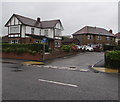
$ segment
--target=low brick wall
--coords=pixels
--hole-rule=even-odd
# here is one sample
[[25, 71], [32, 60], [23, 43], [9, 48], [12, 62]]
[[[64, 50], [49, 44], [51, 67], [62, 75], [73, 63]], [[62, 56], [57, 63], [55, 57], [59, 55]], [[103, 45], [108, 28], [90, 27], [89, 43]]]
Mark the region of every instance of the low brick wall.
[[[19, 59], [32, 60], [42, 60], [42, 54], [30, 55], [32, 54], [26, 53], [21, 54], [11, 53], [0, 53], [0, 57], [5, 58]], [[45, 55], [45, 60], [47, 60], [57, 58], [66, 56], [71, 55], [77, 54], [79, 52], [65, 52], [61, 51], [58, 51], [48, 54]]]
[[5, 58], [19, 59], [32, 60], [41, 60], [42, 58], [42, 56], [40, 54], [32, 55], [28, 53], [19, 54], [13, 53], [2, 53], [2, 56], [0, 57]]

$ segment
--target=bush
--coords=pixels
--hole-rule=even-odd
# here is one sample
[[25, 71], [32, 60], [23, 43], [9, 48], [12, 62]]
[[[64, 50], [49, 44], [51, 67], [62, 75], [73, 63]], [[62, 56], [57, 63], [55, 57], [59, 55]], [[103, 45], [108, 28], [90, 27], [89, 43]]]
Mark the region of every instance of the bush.
[[[10, 53], [8, 52], [14, 52], [18, 54], [25, 53], [23, 52], [28, 52], [32, 54], [38, 53], [42, 51], [43, 49], [43, 44], [10, 44], [6, 43], [8, 44], [4, 43], [2, 45], [2, 52]], [[48, 52], [49, 50], [49, 46], [47, 45], [45, 45], [45, 51]]]
[[76, 45], [75, 44], [71, 44], [71, 46], [70, 44], [71, 50], [76, 51], [78, 51], [78, 49]]
[[105, 55], [105, 66], [108, 68], [119, 69], [120, 71], [120, 51], [108, 51], [110, 52], [106, 52]]
[[104, 51], [111, 50], [112, 50], [117, 46], [113, 45], [103, 45], [103, 49]]
[[120, 52], [120, 46], [116, 46], [116, 48], [115, 46], [113, 50], [119, 50]]
[[62, 50], [66, 52], [70, 52], [71, 48], [70, 45], [63, 45], [61, 48]]

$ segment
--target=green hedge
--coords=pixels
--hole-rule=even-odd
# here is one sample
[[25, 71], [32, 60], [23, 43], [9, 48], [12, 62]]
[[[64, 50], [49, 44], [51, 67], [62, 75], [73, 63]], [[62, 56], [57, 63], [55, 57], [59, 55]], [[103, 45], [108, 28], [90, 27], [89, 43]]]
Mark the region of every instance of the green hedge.
[[110, 52], [106, 52], [105, 55], [105, 67], [109, 68], [118, 69], [120, 70], [120, 51], [108, 51]]
[[69, 45], [63, 45], [61, 48], [62, 50], [66, 52], [70, 52], [71, 48], [71, 46]]
[[[2, 46], [2, 52], [11, 53], [9, 52], [14, 52], [18, 54], [26, 52], [28, 52], [32, 54], [34, 54], [42, 51], [43, 49], [43, 44], [4, 44], [4, 43], [0, 46]], [[48, 52], [49, 50], [49, 49], [48, 45], [45, 45], [45, 51]]]
[[103, 49], [104, 51], [111, 50], [115, 50], [113, 49], [118, 46], [113, 45], [103, 45]]

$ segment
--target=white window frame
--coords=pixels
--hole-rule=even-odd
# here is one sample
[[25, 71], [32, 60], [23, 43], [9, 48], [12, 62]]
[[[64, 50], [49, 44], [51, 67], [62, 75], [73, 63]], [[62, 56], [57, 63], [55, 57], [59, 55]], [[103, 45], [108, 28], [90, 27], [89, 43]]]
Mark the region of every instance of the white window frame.
[[11, 40], [11, 44], [18, 44], [19, 42], [19, 40]]
[[99, 35], [98, 38], [98, 40], [102, 40], [102, 36]]
[[48, 29], [45, 29], [44, 32], [45, 36], [48, 36]]
[[40, 40], [36, 40], [36, 43], [41, 43], [41, 41]]
[[107, 35], [106, 40], [110, 40], [110, 37], [108, 36]]
[[17, 26], [10, 26], [10, 33], [14, 33], [12, 34], [16, 33], [20, 33], [20, 29], [19, 25], [15, 25]]
[[90, 40], [93, 39], [93, 35], [88, 35], [88, 39]]
[[61, 46], [60, 42], [55, 41], [55, 47], [60, 47]]
[[31, 34], [34, 34], [35, 32], [35, 28], [31, 28]]
[[41, 28], [39, 31], [39, 35], [41, 35]]

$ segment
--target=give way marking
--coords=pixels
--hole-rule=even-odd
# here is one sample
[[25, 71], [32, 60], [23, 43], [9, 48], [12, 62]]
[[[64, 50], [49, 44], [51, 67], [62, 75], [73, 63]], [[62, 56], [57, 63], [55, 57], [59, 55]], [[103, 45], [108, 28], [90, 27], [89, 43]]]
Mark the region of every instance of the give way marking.
[[38, 79], [39, 81], [44, 82], [56, 84], [67, 86], [74, 87], [79, 87], [77, 85], [65, 83], [53, 81], [41, 79]]

